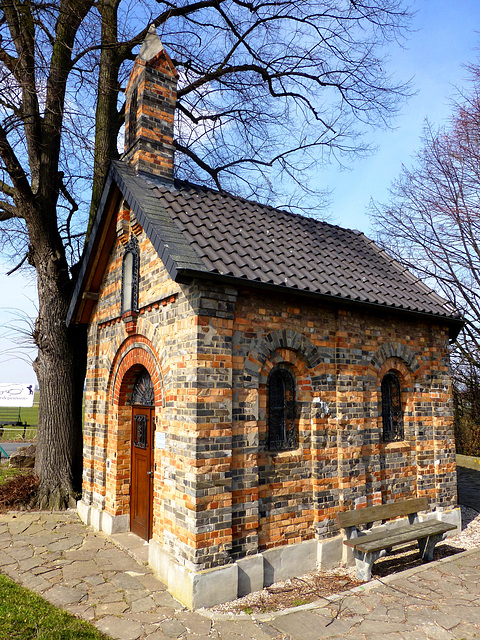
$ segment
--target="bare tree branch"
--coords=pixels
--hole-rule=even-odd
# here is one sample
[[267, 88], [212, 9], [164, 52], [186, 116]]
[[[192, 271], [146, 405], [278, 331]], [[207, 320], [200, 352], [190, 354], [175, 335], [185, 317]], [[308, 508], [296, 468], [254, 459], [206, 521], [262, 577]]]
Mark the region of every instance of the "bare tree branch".
[[28, 259], [28, 255], [25, 255], [19, 263], [13, 268], [6, 273], [7, 276], [9, 276], [18, 271], [27, 260]]
[[400, 176], [391, 188], [391, 201], [387, 204], [373, 204], [372, 213], [380, 243], [411, 269], [423, 277], [464, 314], [466, 326], [457, 343], [457, 352], [461, 356], [456, 368], [470, 365], [480, 368], [480, 168], [480, 67], [470, 67], [474, 77], [471, 90], [456, 107], [449, 127], [435, 132], [427, 123], [424, 130], [423, 145], [412, 168], [404, 167]]
[[5, 201], [0, 200], [0, 222], [4, 222], [13, 218], [20, 217], [18, 208], [11, 204]]
[[13, 187], [6, 183], [2, 181], [0, 181], [0, 191], [6, 195], [12, 197], [13, 197], [15, 193], [15, 189]]

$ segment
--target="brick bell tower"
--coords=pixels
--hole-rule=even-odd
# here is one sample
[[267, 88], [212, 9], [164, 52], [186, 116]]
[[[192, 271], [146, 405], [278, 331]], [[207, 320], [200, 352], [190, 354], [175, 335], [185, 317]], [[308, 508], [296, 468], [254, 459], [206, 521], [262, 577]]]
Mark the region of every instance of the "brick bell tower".
[[173, 136], [174, 132], [174, 115], [178, 77], [178, 73], [163, 46], [153, 24], [150, 28], [132, 69], [126, 91], [126, 111], [125, 150], [122, 159], [130, 164], [136, 172], [150, 178], [155, 177], [163, 181], [173, 181], [174, 158]]

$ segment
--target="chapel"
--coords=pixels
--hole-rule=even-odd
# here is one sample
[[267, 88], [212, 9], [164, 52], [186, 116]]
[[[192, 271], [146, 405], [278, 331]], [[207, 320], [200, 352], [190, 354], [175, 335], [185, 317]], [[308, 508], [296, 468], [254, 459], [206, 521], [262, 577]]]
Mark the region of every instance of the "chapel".
[[88, 325], [88, 356], [85, 405], [83, 494], [77, 508], [84, 522], [107, 533], [130, 532], [148, 543], [149, 564], [177, 599], [192, 609], [224, 602], [292, 576], [339, 565], [349, 559], [335, 518], [338, 511], [426, 496], [430, 507], [423, 517], [461, 524], [457, 505], [449, 347], [463, 325], [459, 312], [362, 234], [174, 178], [174, 119], [178, 74], [153, 28], [138, 54], [127, 86], [125, 151], [120, 161], [112, 161], [100, 204], [84, 254], [67, 322]]

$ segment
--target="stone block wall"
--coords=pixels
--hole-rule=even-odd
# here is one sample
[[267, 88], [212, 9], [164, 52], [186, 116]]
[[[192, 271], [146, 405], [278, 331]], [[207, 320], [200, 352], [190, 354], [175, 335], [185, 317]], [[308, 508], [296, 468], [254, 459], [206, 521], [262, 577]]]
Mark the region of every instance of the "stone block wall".
[[[448, 359], [448, 333], [445, 327], [419, 322], [413, 323], [387, 312], [375, 314], [311, 303], [246, 291], [239, 294], [236, 307], [234, 339], [234, 405], [233, 496], [233, 556], [237, 557], [276, 546], [307, 540], [314, 535], [322, 539], [338, 533], [334, 514], [341, 508], [353, 508], [427, 494], [433, 508], [452, 508], [456, 505], [454, 452]], [[267, 421], [266, 392], [268, 373], [277, 362], [290, 362], [297, 380], [299, 445], [297, 451], [268, 454], [265, 439]], [[380, 386], [383, 377], [388, 370], [395, 370], [401, 379], [405, 437], [402, 442], [383, 443]]]

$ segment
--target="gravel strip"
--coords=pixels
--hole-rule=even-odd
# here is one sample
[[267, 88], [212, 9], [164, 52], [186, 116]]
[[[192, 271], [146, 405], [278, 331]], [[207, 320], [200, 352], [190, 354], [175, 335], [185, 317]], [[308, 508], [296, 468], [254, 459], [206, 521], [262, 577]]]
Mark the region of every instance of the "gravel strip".
[[[327, 571], [318, 571], [274, 584], [267, 588], [247, 595], [234, 601], [212, 607], [208, 611], [213, 613], [240, 614], [255, 614], [280, 610], [301, 605], [345, 591], [361, 584], [356, 579], [354, 566]], [[457, 535], [437, 544], [435, 552], [435, 560], [463, 551], [480, 547], [480, 514], [475, 510], [461, 505], [462, 531]], [[374, 576], [381, 577], [422, 564], [418, 556], [418, 548], [415, 543], [392, 555], [377, 561], [374, 566]]]

